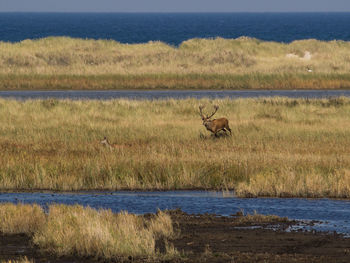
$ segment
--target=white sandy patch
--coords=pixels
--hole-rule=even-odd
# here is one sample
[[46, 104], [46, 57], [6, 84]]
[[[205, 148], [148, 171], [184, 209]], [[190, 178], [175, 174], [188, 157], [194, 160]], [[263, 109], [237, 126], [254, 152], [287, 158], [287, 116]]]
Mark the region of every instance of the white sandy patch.
[[286, 54], [286, 57], [289, 58], [294, 58], [304, 60], [311, 60], [312, 56], [312, 55], [309, 51], [305, 51], [304, 55], [305, 56], [301, 57], [293, 53], [290, 53]]
[[289, 58], [301, 58], [297, 55], [292, 53], [288, 53], [287, 55], [286, 53], [286, 57]]
[[305, 51], [304, 56], [302, 59], [305, 60], [311, 60], [312, 56], [310, 52], [309, 51]]

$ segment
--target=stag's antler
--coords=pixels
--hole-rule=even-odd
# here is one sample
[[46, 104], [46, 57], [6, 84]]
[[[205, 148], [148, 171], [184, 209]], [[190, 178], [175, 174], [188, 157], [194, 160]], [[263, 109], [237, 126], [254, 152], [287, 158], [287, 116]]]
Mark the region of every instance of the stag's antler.
[[204, 117], [204, 113], [203, 115], [202, 110], [205, 106], [200, 105], [199, 107], [200, 113], [200, 115], [203, 119]]
[[219, 107], [220, 106], [214, 105], [214, 107], [215, 111], [207, 118], [211, 118], [217, 111]]

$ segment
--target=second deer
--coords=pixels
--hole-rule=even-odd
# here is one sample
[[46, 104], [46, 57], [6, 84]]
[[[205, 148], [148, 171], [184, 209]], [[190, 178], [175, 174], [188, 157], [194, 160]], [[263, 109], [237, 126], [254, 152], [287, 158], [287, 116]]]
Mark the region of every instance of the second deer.
[[116, 143], [111, 144], [107, 138], [108, 137], [104, 137], [104, 138], [100, 143], [111, 150], [120, 148], [129, 147], [132, 145], [130, 144], [114, 144]]
[[230, 131], [230, 135], [232, 134], [231, 130], [229, 126], [228, 120], [227, 118], [211, 119], [217, 111], [219, 107], [220, 106], [215, 105], [214, 107], [214, 111], [210, 116], [208, 115], [205, 116], [202, 111], [204, 107], [205, 106], [199, 106], [200, 115], [202, 119], [203, 123], [207, 130], [213, 133], [214, 133], [215, 137], [218, 137], [217, 133], [222, 130], [223, 131], [226, 133], [228, 129], [229, 133]]

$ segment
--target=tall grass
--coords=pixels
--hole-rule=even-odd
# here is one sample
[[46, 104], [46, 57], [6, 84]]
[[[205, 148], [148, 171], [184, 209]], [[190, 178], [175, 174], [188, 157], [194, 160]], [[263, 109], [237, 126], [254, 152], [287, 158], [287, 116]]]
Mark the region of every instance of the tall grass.
[[[92, 256], [98, 258], [110, 259], [116, 257], [147, 257], [156, 256], [155, 243], [156, 237], [169, 236], [173, 234], [168, 231], [172, 231], [171, 219], [167, 214], [161, 213], [150, 222], [151, 227], [145, 227], [144, 219], [135, 215], [124, 212], [115, 215], [109, 210], [103, 210], [99, 211], [89, 208], [84, 208], [80, 206], [75, 206], [51, 205], [47, 224], [39, 231], [34, 236], [33, 241], [40, 247], [60, 256], [66, 255], [85, 256]], [[170, 229], [165, 228], [164, 221], [170, 222]]]
[[[350, 197], [349, 172], [350, 100], [346, 98], [310, 99], [263, 98], [261, 99], [185, 100], [143, 101], [123, 100], [95, 101], [44, 100], [30, 101], [0, 100], [0, 186], [1, 190], [38, 189], [65, 190], [96, 189], [116, 190], [125, 189], [153, 189], [157, 190], [178, 189], [235, 189], [239, 196], [262, 196]], [[215, 139], [202, 125], [198, 112], [200, 103], [208, 106], [204, 109], [210, 112], [212, 103], [221, 107], [215, 116], [228, 118], [233, 135]], [[105, 136], [119, 147], [111, 151], [98, 142]]]
[[32, 259], [28, 259], [27, 257], [22, 257], [24, 258], [9, 260], [5, 261], [1, 261], [1, 263], [32, 263], [36, 262]]
[[[262, 41], [257, 39], [243, 37], [235, 39], [192, 39], [185, 41], [177, 47], [172, 46], [159, 42], [150, 42], [143, 44], [123, 44], [110, 40], [87, 40], [62, 37], [49, 37], [44, 39], [34, 40], [27, 40], [17, 43], [0, 42], [0, 89], [114, 89], [137, 88], [210, 88], [243, 89], [247, 88], [262, 89], [296, 89], [349, 88], [350, 43], [343, 41], [298, 40], [288, 44]], [[312, 69], [311, 73], [306, 70]]]
[[30, 235], [34, 233], [45, 224], [46, 220], [43, 210], [40, 206], [35, 204], [31, 205], [17, 204], [17, 205], [9, 203], [0, 204], [0, 233], [13, 234], [24, 233]]
[[125, 212], [115, 214], [108, 210], [95, 210], [88, 207], [87, 208], [77, 205], [73, 206], [59, 205], [50, 205], [47, 216], [42, 209], [37, 205], [9, 204], [0, 204], [0, 232], [4, 234], [23, 233], [33, 237], [33, 243], [39, 246], [41, 250], [59, 256], [67, 256], [90, 257], [98, 259], [124, 259], [129, 257], [148, 258], [158, 258], [176, 256], [176, 251], [170, 245], [166, 246], [165, 254], [160, 254], [156, 249], [155, 242], [159, 239], [169, 240], [174, 234], [172, 223], [170, 216], [164, 212], [159, 212], [150, 219]]

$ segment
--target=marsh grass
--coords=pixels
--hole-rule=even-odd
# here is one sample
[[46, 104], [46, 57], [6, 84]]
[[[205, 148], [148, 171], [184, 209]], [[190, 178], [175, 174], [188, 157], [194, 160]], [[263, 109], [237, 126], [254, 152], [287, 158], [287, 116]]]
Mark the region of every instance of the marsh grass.
[[280, 222], [287, 222], [289, 218], [285, 217], [281, 217], [274, 215], [265, 215], [257, 213], [257, 211], [255, 211], [251, 214], [247, 213], [245, 214], [242, 210], [242, 212], [241, 216], [237, 217], [234, 223], [238, 225], [246, 224], [250, 224], [250, 223], [254, 224], [259, 223], [268, 223], [275, 222], [273, 223]]
[[[168, 88], [175, 89], [318, 89], [333, 89], [350, 88], [350, 76], [348, 71], [350, 64], [350, 43], [343, 41], [320, 41], [312, 39], [295, 41], [289, 44], [263, 41], [257, 39], [244, 37], [233, 39], [192, 39], [185, 41], [176, 47], [159, 42], [150, 42], [143, 44], [123, 44], [110, 40], [102, 40], [76, 39], [65, 37], [50, 37], [36, 40], [27, 40], [16, 43], [0, 42], [0, 89], [100, 89], [163, 89]], [[306, 70], [312, 69], [311, 73]]]
[[32, 259], [28, 259], [27, 257], [22, 257], [24, 258], [10, 260], [6, 261], [0, 261], [3, 263], [32, 263], [36, 262]]
[[[260, 98], [262, 99], [212, 100], [202, 99], [138, 101], [132, 100], [88, 101], [50, 100], [30, 100], [26, 101], [0, 100], [0, 186], [1, 190], [38, 189], [65, 190], [107, 190], [134, 189], [149, 190], [208, 189], [223, 190], [234, 189], [239, 196], [264, 196], [333, 197], [350, 198], [350, 182], [349, 178], [350, 164], [349, 156], [350, 142], [350, 100], [346, 98], [313, 99]], [[202, 126], [198, 111], [199, 104], [210, 106], [216, 104], [221, 107], [215, 117], [227, 116], [233, 135], [216, 139]], [[128, 146], [110, 150], [99, 143], [106, 135], [112, 143]]]
[[346, 73], [321, 73], [304, 75], [306, 73], [262, 73], [231, 74], [221, 74], [217, 73], [203, 74], [148, 74], [138, 75], [134, 74], [122, 75], [118, 73], [114, 74], [94, 75], [36, 75], [10, 74], [0, 75], [0, 89], [5, 90], [97, 90], [148, 89], [215, 89], [219, 90], [226, 89], [252, 89], [256, 90], [263, 89], [275, 90], [304, 89], [346, 89], [350, 87], [350, 74]]
[[31, 205], [17, 204], [17, 205], [10, 203], [4, 203], [0, 205], [0, 233], [13, 234], [24, 233], [30, 235], [34, 233], [46, 223], [46, 219], [43, 210], [40, 206], [35, 204]]
[[[80, 206], [51, 205], [47, 224], [39, 231], [34, 235], [33, 242], [43, 249], [60, 256], [65, 255], [79, 256], [80, 257], [90, 256], [107, 259], [118, 257], [126, 258], [130, 256], [135, 257], [156, 257], [155, 242], [156, 238], [165, 236], [168, 237], [172, 235], [172, 228], [170, 216], [164, 213], [160, 213], [150, 222], [145, 222], [143, 218], [126, 212], [122, 212], [115, 215], [109, 210], [103, 210], [97, 211], [90, 208], [84, 208]], [[164, 221], [170, 224], [170, 229], [168, 224], [164, 225]], [[145, 228], [145, 224], [150, 225]]]
[[107, 260], [114, 259], [126, 259], [130, 256], [134, 258], [158, 259], [161, 258], [173, 258], [179, 255], [172, 245], [167, 243], [164, 253], [157, 251], [155, 246], [156, 240], [161, 239], [165, 242], [173, 237], [174, 233], [171, 218], [167, 213], [160, 211], [150, 219], [125, 212], [113, 213], [109, 210], [96, 210], [88, 207], [84, 207], [77, 205], [72, 206], [60, 205], [50, 205], [48, 214], [45, 214], [42, 208], [38, 205], [8, 204], [0, 204], [0, 232], [3, 234], [25, 234], [33, 237], [33, 243], [38, 246], [43, 251], [60, 256], [92, 257], [96, 259], [103, 259]]

